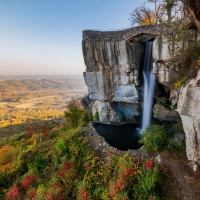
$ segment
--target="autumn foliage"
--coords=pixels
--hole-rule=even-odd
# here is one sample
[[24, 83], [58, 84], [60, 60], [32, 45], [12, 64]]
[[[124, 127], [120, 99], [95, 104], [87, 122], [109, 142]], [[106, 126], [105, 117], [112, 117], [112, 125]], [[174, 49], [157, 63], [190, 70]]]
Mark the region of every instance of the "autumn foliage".
[[3, 146], [0, 150], [0, 165], [5, 165], [13, 161], [13, 160], [17, 153], [17, 149], [15, 147], [8, 145]]
[[42, 133], [44, 136], [48, 136], [50, 135], [50, 131], [48, 127], [44, 124], [34, 123], [30, 124], [30, 125], [26, 127], [25, 132], [26, 130], [26, 136], [27, 138], [31, 138], [33, 134], [37, 133], [38, 134]]

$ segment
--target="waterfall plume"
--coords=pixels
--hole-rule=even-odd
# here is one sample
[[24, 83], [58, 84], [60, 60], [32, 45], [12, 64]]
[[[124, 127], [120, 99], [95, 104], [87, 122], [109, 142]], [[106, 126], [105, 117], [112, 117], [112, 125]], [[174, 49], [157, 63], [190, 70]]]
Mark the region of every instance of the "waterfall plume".
[[154, 97], [154, 93], [156, 77], [155, 76], [152, 72], [153, 64], [152, 50], [153, 42], [147, 42], [146, 45], [144, 60], [143, 72], [144, 82], [144, 90], [143, 101], [143, 105], [142, 124], [142, 130], [143, 130], [149, 126], [151, 122], [152, 112], [153, 103]]

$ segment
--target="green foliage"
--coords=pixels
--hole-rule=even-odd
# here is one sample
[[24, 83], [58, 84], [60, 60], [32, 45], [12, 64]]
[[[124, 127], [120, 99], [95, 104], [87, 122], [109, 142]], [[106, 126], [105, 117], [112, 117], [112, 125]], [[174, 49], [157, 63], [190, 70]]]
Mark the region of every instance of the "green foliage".
[[66, 148], [65, 145], [65, 141], [64, 140], [60, 138], [57, 142], [55, 146], [55, 149], [60, 153], [64, 152]]
[[15, 165], [5, 173], [0, 174], [0, 186], [4, 189], [0, 191], [0, 196], [3, 200], [8, 196], [12, 197], [12, 193], [15, 189], [20, 188], [18, 198], [31, 199], [73, 199], [88, 200], [92, 199], [99, 200], [105, 200], [134, 199], [134, 188], [139, 182], [137, 176], [142, 173], [140, 167], [142, 163], [140, 160], [133, 159], [128, 153], [123, 156], [112, 156], [108, 159], [102, 158], [89, 143], [89, 141], [82, 130], [80, 125], [73, 129], [65, 129], [64, 127], [58, 130], [52, 131], [57, 134], [52, 138], [48, 137], [44, 140], [38, 141], [38, 135], [33, 134], [31, 138], [22, 138], [22, 141], [13, 141], [20, 150], [17, 159], [14, 160]]
[[144, 144], [145, 148], [145, 149], [150, 150], [161, 151], [167, 148], [167, 147], [169, 140], [169, 134], [164, 127], [157, 125], [152, 125], [145, 129], [145, 130], [142, 136], [141, 141]]
[[174, 83], [174, 88], [177, 89], [182, 86], [185, 82], [186, 81], [186, 77], [183, 77], [181, 78]]
[[43, 154], [39, 154], [35, 159], [34, 163], [33, 164], [33, 168], [36, 173], [43, 173], [47, 166], [49, 162], [48, 161], [44, 156]]
[[141, 173], [137, 175], [137, 181], [138, 181], [134, 188], [134, 195], [135, 199], [140, 200], [147, 200], [151, 198], [149, 197], [155, 197], [153, 198], [157, 200], [160, 199], [159, 196], [159, 192], [158, 188], [159, 182], [159, 171], [157, 165], [155, 167], [151, 168], [146, 168], [144, 165], [140, 168], [141, 172]]
[[182, 122], [179, 122], [177, 123], [172, 126], [173, 132], [182, 133], [184, 133]]
[[88, 122], [92, 121], [93, 120], [93, 116], [91, 110], [89, 109], [85, 109], [84, 113], [83, 118], [82, 120], [87, 123]]
[[182, 122], [180, 122], [175, 124], [168, 130], [171, 132], [171, 136], [172, 136], [169, 140], [167, 148], [167, 150], [171, 151], [176, 152], [180, 155], [178, 156], [185, 157], [186, 157], [186, 144], [185, 137], [181, 145], [179, 146], [175, 145], [173, 139], [174, 134], [177, 133], [182, 133], [184, 136], [184, 131], [183, 129]]
[[95, 121], [99, 121], [99, 113], [100, 112], [96, 111], [94, 116], [93, 117], [94, 122]]
[[65, 111], [65, 117], [66, 117], [69, 128], [74, 128], [78, 127], [81, 123], [83, 118], [84, 113], [84, 109], [81, 107], [80, 103], [77, 99], [73, 98], [72, 98], [69, 103], [67, 109], [67, 111]]

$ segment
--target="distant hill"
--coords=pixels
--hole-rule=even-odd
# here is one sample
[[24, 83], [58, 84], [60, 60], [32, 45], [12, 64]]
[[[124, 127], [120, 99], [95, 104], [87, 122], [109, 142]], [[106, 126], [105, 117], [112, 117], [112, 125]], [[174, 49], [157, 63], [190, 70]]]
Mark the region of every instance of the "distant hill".
[[0, 80], [14, 80], [12, 79], [16, 80], [31, 79], [69, 79], [67, 78], [76, 79], [82, 79], [83, 81], [83, 75], [18, 75], [4, 76], [0, 75]]
[[0, 81], [0, 91], [6, 91], [6, 92], [15, 90], [22, 91], [29, 90], [33, 90], [50, 89], [72, 89], [85, 87], [85, 85], [83, 79], [79, 79], [68, 78], [64, 79], [26, 79], [18, 80], [14, 79], [10, 80], [6, 80]]
[[83, 79], [82, 77], [78, 78], [74, 78], [68, 77], [58, 79], [58, 77], [55, 77], [51, 79], [44, 78], [40, 77], [41, 78], [35, 77], [35, 79], [25, 79], [27, 78], [21, 79], [10, 79], [6, 80], [6, 79], [0, 81], [0, 101], [13, 102], [15, 102], [19, 100], [35, 98], [39, 97], [52, 95], [56, 95], [60, 93], [66, 93], [70, 91], [76, 93], [75, 91], [77, 90], [82, 91], [86, 91], [83, 93], [86, 93], [87, 89]]

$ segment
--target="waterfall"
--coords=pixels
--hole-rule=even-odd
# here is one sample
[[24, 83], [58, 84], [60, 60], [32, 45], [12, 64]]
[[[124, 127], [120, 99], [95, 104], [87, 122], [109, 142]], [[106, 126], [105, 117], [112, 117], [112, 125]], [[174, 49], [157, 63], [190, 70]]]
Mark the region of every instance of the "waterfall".
[[153, 42], [147, 42], [146, 45], [144, 60], [143, 74], [144, 80], [144, 92], [143, 103], [143, 107], [142, 126], [142, 130], [143, 130], [149, 126], [151, 122], [152, 111], [154, 96], [155, 81], [156, 79], [155, 75], [152, 72], [153, 65], [152, 48]]

